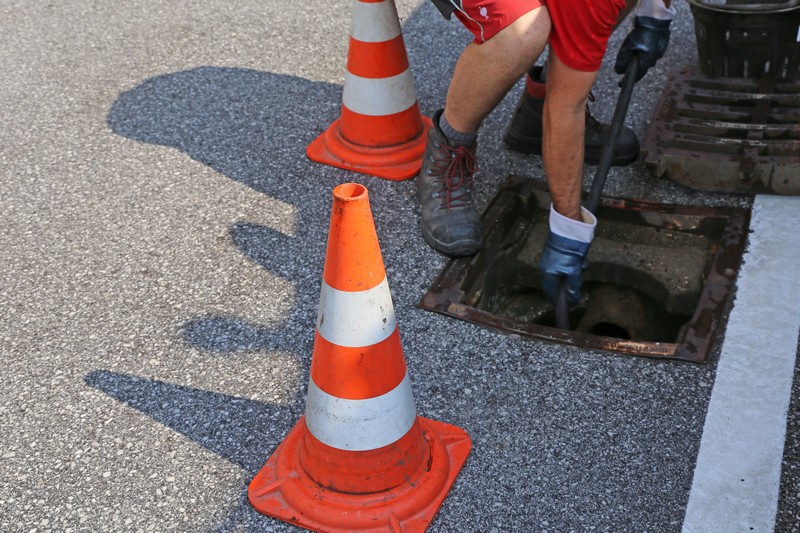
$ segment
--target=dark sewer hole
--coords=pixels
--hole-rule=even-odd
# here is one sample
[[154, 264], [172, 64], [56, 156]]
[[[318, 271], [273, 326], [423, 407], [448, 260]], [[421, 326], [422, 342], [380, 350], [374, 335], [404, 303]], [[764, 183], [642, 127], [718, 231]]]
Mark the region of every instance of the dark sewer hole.
[[[585, 283], [581, 302], [570, 310], [570, 330], [594, 336], [636, 341], [669, 343], [675, 342], [690, 319], [690, 315], [670, 312], [648, 295], [630, 287], [594, 281]], [[510, 295], [509, 279], [500, 282], [490, 269], [486, 274], [481, 298], [476, 303], [476, 307], [501, 317], [547, 327], [556, 328], [555, 312], [541, 291], [532, 288]]]
[[592, 326], [587, 333], [594, 335], [625, 339], [630, 339], [631, 337], [627, 330], [616, 324], [606, 322], [602, 322]]
[[517, 334], [632, 355], [703, 362], [716, 335], [740, 262], [750, 218], [748, 209], [687, 207], [652, 204], [631, 200], [603, 199], [596, 213], [599, 221], [585, 274], [581, 301], [570, 312], [570, 331], [556, 329], [554, 309], [541, 290], [538, 260], [547, 236], [550, 198], [543, 183], [528, 178], [511, 175], [481, 216], [484, 227], [481, 250], [475, 257], [451, 259], [420, 303], [420, 307]]
[[[631, 334], [622, 326], [609, 322], [601, 322], [591, 326], [586, 333], [596, 336], [607, 337], [627, 340], [631, 340]], [[540, 325], [553, 328], [557, 327], [554, 314], [551, 314], [541, 320]], [[574, 317], [571, 317], [571, 322], [573, 323], [577, 322]]]

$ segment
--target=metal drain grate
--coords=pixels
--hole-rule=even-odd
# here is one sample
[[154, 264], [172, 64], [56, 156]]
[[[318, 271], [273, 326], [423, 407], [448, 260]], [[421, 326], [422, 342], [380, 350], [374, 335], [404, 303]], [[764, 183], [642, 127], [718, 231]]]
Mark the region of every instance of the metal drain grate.
[[800, 81], [778, 82], [769, 79], [755, 80], [739, 78], [712, 78], [695, 71], [693, 67], [683, 67], [673, 73], [658, 103], [654, 117], [647, 130], [642, 147], [646, 163], [656, 175], [698, 190], [737, 193], [769, 193], [800, 196]]

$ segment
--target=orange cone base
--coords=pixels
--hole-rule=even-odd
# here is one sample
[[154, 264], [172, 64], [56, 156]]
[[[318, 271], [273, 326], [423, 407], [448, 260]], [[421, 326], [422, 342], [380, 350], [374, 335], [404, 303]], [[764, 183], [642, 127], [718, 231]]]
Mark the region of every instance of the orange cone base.
[[334, 491], [318, 484], [307, 475], [300, 464], [299, 452], [303, 436], [306, 431], [304, 418], [300, 419], [252, 481], [248, 490], [249, 501], [260, 513], [315, 531], [335, 532], [356, 531], [383, 533], [389, 531], [397, 533], [423, 532], [430, 524], [468, 456], [471, 445], [470, 437], [461, 428], [440, 422], [418, 417], [423, 435], [431, 447], [431, 457], [427, 470], [400, 486], [383, 492], [364, 494], [353, 494]]
[[422, 158], [427, 141], [428, 130], [432, 124], [430, 118], [422, 116], [423, 130], [419, 136], [402, 144], [385, 147], [369, 147], [353, 143], [342, 137], [339, 126], [340, 118], [333, 122], [326, 131], [309, 144], [306, 150], [307, 156], [313, 161], [386, 179], [398, 181], [408, 179], [417, 175], [421, 167]]

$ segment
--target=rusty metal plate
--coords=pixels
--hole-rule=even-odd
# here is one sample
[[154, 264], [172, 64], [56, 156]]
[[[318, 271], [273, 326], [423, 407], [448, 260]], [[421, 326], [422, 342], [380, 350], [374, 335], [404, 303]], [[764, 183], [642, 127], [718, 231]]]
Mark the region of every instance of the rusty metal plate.
[[[654, 342], [562, 330], [519, 314], [496, 312], [490, 303], [492, 299], [489, 268], [501, 269], [509, 279], [522, 279], [531, 286], [524, 289], [536, 294], [540, 276], [536, 267], [538, 256], [522, 257], [531, 250], [520, 251], [521, 261], [502, 261], [509, 250], [521, 249], [545, 221], [549, 206], [549, 196], [542, 182], [519, 176], [510, 176], [482, 215], [483, 229], [482, 249], [476, 256], [450, 259], [419, 304], [421, 308], [514, 334], [591, 349], [596, 349], [628, 355], [701, 363], [706, 361], [729, 303], [729, 298], [741, 261], [750, 218], [749, 209], [690, 207], [648, 203], [639, 201], [603, 198], [597, 211], [599, 230], [616, 226], [628, 227], [635, 240], [646, 230], [664, 239], [675, 239], [675, 245], [660, 257], [672, 254], [676, 265], [687, 262], [690, 250], [684, 253], [685, 242], [703, 242], [703, 259], [699, 264], [700, 276], [695, 299], [689, 306], [678, 289], [654, 296], [661, 304], [674, 307], [686, 320], [673, 339]], [[609, 250], [619, 249], [619, 242], [606, 244], [606, 253], [599, 249], [599, 233], [590, 252], [590, 265], [584, 277], [586, 285], [603, 276], [603, 269], [592, 266], [604, 262]], [[631, 266], [622, 261], [621, 275], [633, 279]], [[541, 298], [532, 300], [553, 309], [540, 292]], [[625, 280], [618, 277], [612, 283], [624, 284]], [[634, 256], [631, 264], [643, 259]], [[647, 280], [658, 276], [647, 274]]]
[[785, 195], [800, 195], [800, 81], [777, 81], [769, 79], [715, 78], [700, 74], [694, 67], [686, 66], [673, 72], [658, 102], [654, 116], [646, 132], [642, 147], [646, 163], [654, 174], [696, 190], [736, 193], [769, 193]]

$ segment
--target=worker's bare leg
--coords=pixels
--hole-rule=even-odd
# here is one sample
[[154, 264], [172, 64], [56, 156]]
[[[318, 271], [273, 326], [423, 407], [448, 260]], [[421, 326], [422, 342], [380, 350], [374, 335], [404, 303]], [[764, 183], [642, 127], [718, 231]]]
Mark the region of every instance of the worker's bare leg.
[[472, 202], [473, 175], [475, 170], [476, 134], [481, 123], [523, 73], [533, 65], [547, 42], [550, 29], [550, 19], [546, 8], [540, 7], [523, 15], [483, 44], [469, 44], [457, 62], [447, 96], [443, 120], [441, 110], [433, 115], [434, 127], [430, 130], [417, 183], [417, 190], [421, 205], [421, 228], [423, 236], [433, 248], [443, 253], [456, 256], [474, 254], [480, 247], [480, 219]]
[[546, 8], [538, 8], [522, 16], [483, 44], [470, 43], [462, 53], [456, 65], [448, 91], [445, 108], [445, 118], [457, 131], [468, 132], [476, 132], [482, 121], [495, 107], [519, 78], [533, 66], [546, 45], [550, 30], [550, 19]]

